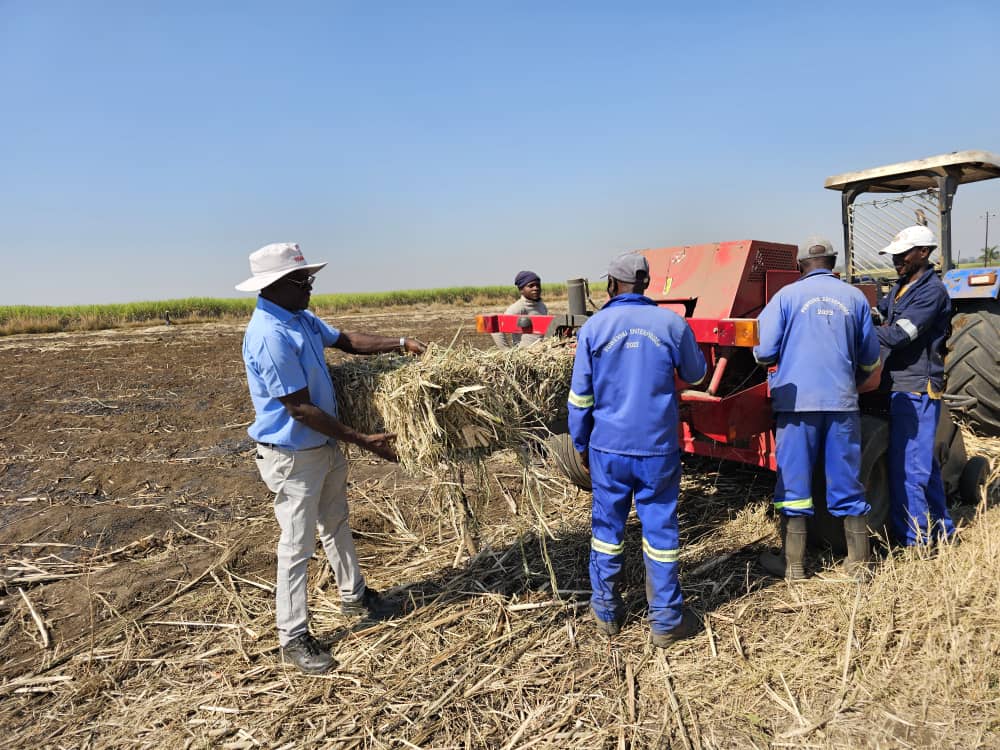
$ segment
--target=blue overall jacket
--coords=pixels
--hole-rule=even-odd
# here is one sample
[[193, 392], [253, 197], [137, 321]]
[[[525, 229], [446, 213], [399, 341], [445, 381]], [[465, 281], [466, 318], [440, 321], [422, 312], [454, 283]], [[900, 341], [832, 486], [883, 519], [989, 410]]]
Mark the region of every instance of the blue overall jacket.
[[880, 361], [879, 346], [869, 304], [861, 292], [839, 279], [825, 268], [810, 272], [777, 292], [758, 317], [760, 344], [753, 349], [756, 360], [762, 365], [779, 364], [768, 380], [775, 412], [846, 412], [858, 410], [857, 381], [877, 367]]
[[880, 344], [888, 350], [883, 371], [883, 383], [889, 390], [925, 394], [937, 397], [943, 389], [944, 373], [943, 350], [950, 326], [951, 302], [946, 288], [932, 268], [927, 268], [917, 280], [910, 284], [896, 283], [888, 295], [879, 304], [879, 310], [885, 319], [885, 325], [876, 329]]
[[707, 365], [692, 331], [683, 318], [671, 311], [660, 307], [643, 295], [630, 293], [616, 296], [586, 322], [579, 330], [569, 401], [569, 427], [576, 449], [582, 452], [589, 449], [632, 456], [671, 455], [679, 450], [677, 397], [675, 391], [674, 375], [675, 369], [684, 381], [695, 385], [705, 377]]

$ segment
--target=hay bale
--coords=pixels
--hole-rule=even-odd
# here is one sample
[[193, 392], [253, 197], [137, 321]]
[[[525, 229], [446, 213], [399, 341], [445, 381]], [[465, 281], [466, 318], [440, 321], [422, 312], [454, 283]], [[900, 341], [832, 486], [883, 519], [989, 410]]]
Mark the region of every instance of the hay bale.
[[474, 462], [497, 450], [521, 447], [548, 434], [548, 427], [565, 419], [574, 351], [562, 341], [544, 341], [532, 347], [507, 350], [444, 347], [432, 344], [421, 358], [392, 355], [354, 358], [330, 368], [337, 394], [341, 420], [362, 432], [395, 432], [397, 453], [402, 466], [410, 472], [433, 471], [443, 463]]

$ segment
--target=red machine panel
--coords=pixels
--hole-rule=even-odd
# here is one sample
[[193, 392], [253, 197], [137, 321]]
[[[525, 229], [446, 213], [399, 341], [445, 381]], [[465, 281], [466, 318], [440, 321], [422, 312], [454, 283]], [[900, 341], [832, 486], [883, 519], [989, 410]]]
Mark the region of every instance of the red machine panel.
[[651, 282], [646, 294], [659, 303], [678, 311], [682, 308], [686, 317], [712, 319], [756, 317], [766, 302], [765, 282], [768, 270], [797, 271], [797, 248], [793, 245], [752, 240], [741, 240], [702, 245], [652, 249], [643, 251], [650, 265]]
[[789, 270], [767, 270], [765, 276], [765, 303], [770, 301], [780, 289], [800, 279], [802, 274], [797, 270], [793, 271]]
[[650, 265], [651, 283], [646, 293], [659, 304], [685, 316], [706, 356], [711, 376], [706, 385], [681, 390], [681, 432], [684, 451], [774, 468], [773, 414], [763, 372], [745, 351], [757, 341], [756, 318], [778, 288], [799, 278], [796, 245], [744, 240], [712, 244], [644, 250]]
[[[650, 266], [650, 284], [645, 294], [662, 306], [684, 316], [705, 356], [709, 367], [707, 379], [696, 387], [677, 382], [680, 404], [680, 435], [684, 451], [774, 468], [773, 415], [764, 371], [755, 363], [749, 350], [758, 340], [757, 316], [777, 290], [799, 278], [795, 245], [752, 240], [744, 240], [701, 245], [643, 250]], [[478, 316], [477, 327], [482, 332], [551, 332], [555, 316]], [[566, 319], [566, 330], [575, 330], [583, 321]]]

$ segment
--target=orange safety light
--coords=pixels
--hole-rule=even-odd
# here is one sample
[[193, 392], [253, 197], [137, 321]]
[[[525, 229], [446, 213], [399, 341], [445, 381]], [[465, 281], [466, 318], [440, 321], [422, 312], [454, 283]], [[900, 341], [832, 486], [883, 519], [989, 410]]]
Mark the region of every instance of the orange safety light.
[[751, 347], [759, 344], [759, 328], [757, 319], [734, 319], [734, 346]]
[[697, 340], [701, 342], [718, 344], [724, 346], [751, 347], [759, 344], [759, 331], [757, 319], [727, 318], [716, 321], [701, 321], [689, 318], [688, 322], [695, 331]]

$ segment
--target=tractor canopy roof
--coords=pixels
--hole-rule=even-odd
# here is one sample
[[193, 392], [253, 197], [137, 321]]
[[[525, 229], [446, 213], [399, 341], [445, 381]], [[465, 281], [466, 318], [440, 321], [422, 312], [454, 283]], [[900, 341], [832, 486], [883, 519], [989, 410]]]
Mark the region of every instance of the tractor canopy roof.
[[824, 188], [840, 191], [859, 189], [863, 192], [886, 193], [904, 193], [938, 187], [938, 178], [952, 172], [961, 184], [1000, 177], [1000, 156], [989, 152], [972, 150], [956, 152], [828, 177], [824, 184]]

